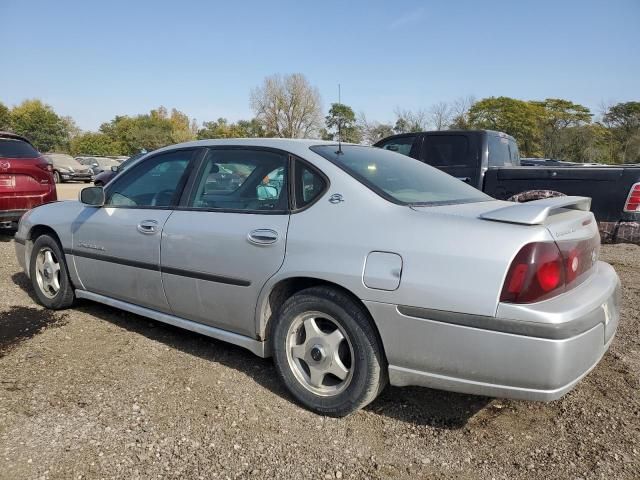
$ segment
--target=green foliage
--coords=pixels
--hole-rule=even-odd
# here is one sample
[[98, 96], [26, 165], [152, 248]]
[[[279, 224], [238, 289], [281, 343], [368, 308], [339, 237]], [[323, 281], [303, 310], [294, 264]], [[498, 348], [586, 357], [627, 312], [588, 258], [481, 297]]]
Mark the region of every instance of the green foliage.
[[107, 135], [103, 133], [86, 132], [75, 137], [70, 141], [70, 153], [73, 155], [86, 155], [99, 156], [118, 155], [122, 154], [119, 144], [115, 142]]
[[509, 134], [517, 139], [521, 153], [525, 156], [538, 156], [542, 154], [540, 143], [540, 119], [543, 115], [543, 107], [528, 102], [507, 97], [490, 97], [477, 102], [469, 109], [469, 123], [472, 128], [495, 130]]
[[230, 123], [224, 118], [220, 118], [216, 121], [204, 122], [202, 128], [197, 131], [197, 139], [235, 138], [255, 138], [264, 137], [265, 133], [264, 129], [258, 120], [254, 119], [250, 120], [241, 120], [236, 123]]
[[165, 108], [161, 106], [148, 114], [138, 115], [134, 117], [124, 116], [117, 116], [110, 122], [100, 125], [100, 132], [106, 135], [116, 145], [119, 152], [130, 155], [138, 152], [144, 149], [150, 151], [169, 145], [195, 139], [196, 136], [188, 117], [174, 108], [169, 116]]
[[326, 130], [321, 133], [324, 139], [337, 141], [339, 139], [344, 142], [355, 143], [360, 143], [362, 140], [362, 133], [356, 122], [356, 117], [354, 112], [350, 106], [339, 103], [332, 103], [328, 114], [325, 119]]
[[549, 158], [557, 158], [563, 156], [566, 158], [566, 152], [562, 150], [563, 136], [563, 131], [571, 127], [577, 127], [591, 122], [592, 115], [587, 107], [572, 102], [567, 100], [550, 98], [543, 101], [531, 101], [530, 103], [539, 108], [540, 117], [538, 119], [541, 137], [541, 146], [544, 157]]
[[609, 128], [611, 135], [609, 140], [610, 148], [622, 163], [636, 163], [640, 162], [640, 102], [631, 102], [619, 103], [610, 107], [603, 117], [603, 123]]
[[19, 105], [13, 108], [11, 112], [11, 129], [16, 133], [25, 136], [32, 142], [37, 149], [43, 152], [54, 150], [65, 150], [65, 147], [68, 143], [68, 126], [63, 119], [54, 112], [51, 106], [45, 104], [39, 100], [35, 99], [33, 100], [26, 100]]
[[0, 102], [0, 131], [5, 131], [10, 129], [10, 109]]

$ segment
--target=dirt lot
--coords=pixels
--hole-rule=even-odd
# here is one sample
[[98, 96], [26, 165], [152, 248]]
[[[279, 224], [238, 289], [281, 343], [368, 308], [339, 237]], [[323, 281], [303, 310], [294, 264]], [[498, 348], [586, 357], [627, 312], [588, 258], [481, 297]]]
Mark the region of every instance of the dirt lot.
[[370, 407], [345, 419], [322, 418], [296, 406], [280, 384], [270, 360], [260, 359], [241, 349], [96, 304], [86, 303], [63, 313], [45, 312], [32, 301], [28, 279], [18, 269], [10, 237], [0, 236], [0, 477], [8, 479], [31, 478], [422, 478], [532, 478], [537, 479], [572, 478], [640, 478], [640, 247], [629, 245], [604, 246], [603, 257], [617, 268], [624, 284], [624, 307], [616, 341], [599, 366], [572, 392], [559, 401], [547, 404], [500, 400], [414, 388], [389, 388]]

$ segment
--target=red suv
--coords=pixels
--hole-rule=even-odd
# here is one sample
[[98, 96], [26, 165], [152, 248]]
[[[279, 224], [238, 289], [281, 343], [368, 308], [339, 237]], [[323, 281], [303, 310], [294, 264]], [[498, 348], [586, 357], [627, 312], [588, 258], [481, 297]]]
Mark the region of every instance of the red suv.
[[5, 132], [0, 132], [0, 228], [15, 228], [20, 218], [27, 210], [45, 203], [57, 200], [56, 190], [52, 172], [52, 167], [27, 139], [16, 134]]

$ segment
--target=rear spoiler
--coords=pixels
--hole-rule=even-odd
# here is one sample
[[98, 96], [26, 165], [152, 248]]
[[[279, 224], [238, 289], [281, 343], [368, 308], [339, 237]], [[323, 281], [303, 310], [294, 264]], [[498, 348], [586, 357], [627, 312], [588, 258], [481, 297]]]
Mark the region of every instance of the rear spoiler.
[[4, 131], [0, 131], [0, 138], [6, 138], [23, 141], [27, 143], [33, 147], [33, 146], [32, 142], [25, 137], [11, 132]]
[[495, 221], [528, 225], [536, 225], [544, 223], [548, 217], [565, 209], [589, 211], [591, 204], [591, 198], [578, 196], [563, 196], [542, 199], [523, 203], [517, 203], [513, 205], [486, 212], [480, 215], [480, 218]]

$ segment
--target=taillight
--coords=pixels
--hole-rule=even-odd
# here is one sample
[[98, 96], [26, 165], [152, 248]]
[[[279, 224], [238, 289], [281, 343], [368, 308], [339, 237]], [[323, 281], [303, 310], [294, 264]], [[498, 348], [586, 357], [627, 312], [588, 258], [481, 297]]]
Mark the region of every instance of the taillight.
[[628, 196], [624, 206], [624, 212], [640, 212], [640, 182], [634, 184], [631, 188]]
[[599, 252], [599, 239], [597, 235], [591, 239], [579, 241], [553, 242], [536, 242], [525, 245], [516, 255], [509, 268], [501, 294], [500, 301], [514, 303], [530, 303], [546, 299], [557, 295], [579, 284], [587, 277], [587, 273], [597, 261]]

